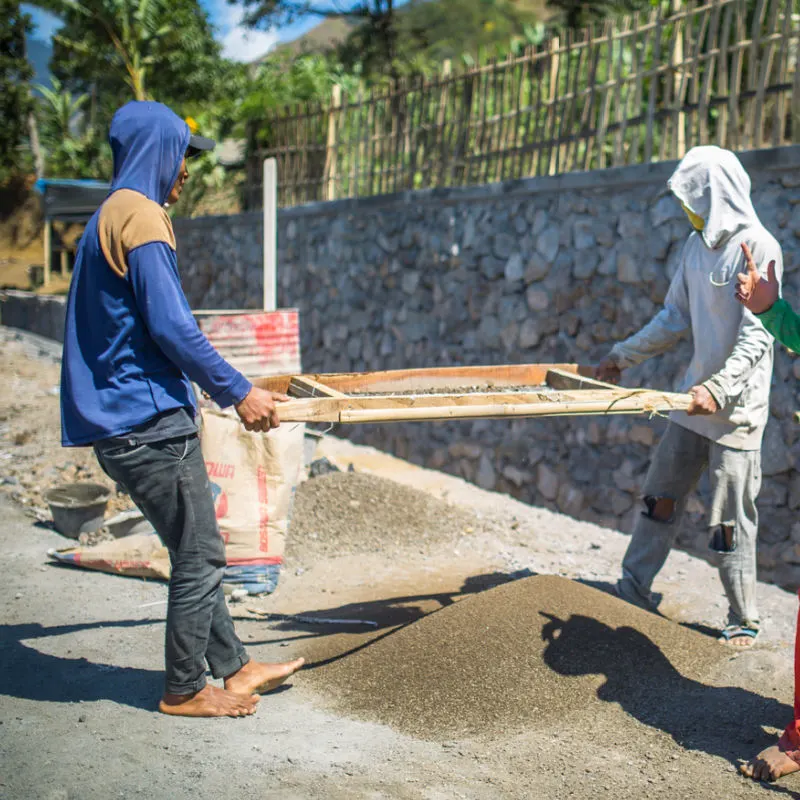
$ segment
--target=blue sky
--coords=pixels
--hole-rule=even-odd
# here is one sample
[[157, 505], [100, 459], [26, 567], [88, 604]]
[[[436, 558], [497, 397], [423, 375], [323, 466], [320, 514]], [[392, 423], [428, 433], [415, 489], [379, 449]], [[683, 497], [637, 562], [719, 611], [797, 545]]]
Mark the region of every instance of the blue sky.
[[[318, 23], [319, 18], [312, 17], [303, 21], [280, 29], [269, 31], [248, 31], [240, 24], [243, 13], [241, 6], [232, 6], [224, 0], [200, 0], [201, 5], [206, 9], [212, 22], [217, 30], [217, 38], [223, 46], [223, 53], [226, 57], [239, 61], [251, 61], [269, 51], [277, 42], [291, 40], [302, 34]], [[48, 13], [23, 4], [23, 9], [32, 16], [36, 28], [34, 38], [48, 40], [59, 27], [59, 19]]]

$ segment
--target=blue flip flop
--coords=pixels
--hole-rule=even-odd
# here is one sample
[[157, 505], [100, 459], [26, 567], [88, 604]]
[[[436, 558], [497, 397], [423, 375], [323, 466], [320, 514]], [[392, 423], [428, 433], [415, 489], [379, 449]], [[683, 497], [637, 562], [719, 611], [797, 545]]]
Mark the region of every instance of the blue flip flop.
[[753, 646], [759, 634], [759, 629], [750, 627], [732, 624], [727, 626], [722, 630], [718, 641], [730, 645], [731, 640], [745, 638], [750, 640], [748, 644], [740, 646], [745, 649]]

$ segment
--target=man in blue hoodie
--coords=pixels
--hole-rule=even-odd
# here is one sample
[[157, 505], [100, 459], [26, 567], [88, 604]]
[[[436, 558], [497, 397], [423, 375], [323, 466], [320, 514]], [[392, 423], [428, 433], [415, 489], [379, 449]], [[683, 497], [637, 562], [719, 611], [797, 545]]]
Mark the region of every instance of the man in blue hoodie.
[[[300, 668], [304, 660], [268, 665], [251, 661], [235, 633], [222, 588], [225, 553], [195, 423], [196, 406], [192, 380], [222, 407], [234, 406], [247, 430], [266, 432], [280, 424], [274, 403], [287, 398], [256, 388], [220, 356], [198, 328], [182, 290], [177, 267], [175, 236], [164, 205], [176, 203], [188, 176], [186, 158], [213, 147], [213, 141], [192, 135], [187, 124], [165, 106], [154, 102], [130, 102], [115, 113], [110, 132], [115, 171], [110, 194], [87, 225], [77, 255], [67, 306], [61, 383], [62, 445], [93, 446], [102, 469], [128, 492], [167, 546], [172, 565], [166, 626], [166, 686], [159, 708], [164, 713], [186, 716], [245, 716], [255, 712], [259, 694], [274, 689]], [[224, 678], [224, 690], [205, 683], [206, 662], [215, 678]]]

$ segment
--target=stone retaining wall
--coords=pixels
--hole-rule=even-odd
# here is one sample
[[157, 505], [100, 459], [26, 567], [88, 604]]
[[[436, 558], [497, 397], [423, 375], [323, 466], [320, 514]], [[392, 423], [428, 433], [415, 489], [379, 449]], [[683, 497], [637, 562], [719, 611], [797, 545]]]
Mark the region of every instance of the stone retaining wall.
[[[664, 188], [674, 162], [452, 190], [436, 190], [283, 209], [279, 216], [279, 305], [299, 307], [305, 371], [356, 371], [442, 365], [572, 361], [594, 363], [617, 341], [638, 329], [659, 309], [688, 229], [685, 217]], [[340, 427], [338, 433], [425, 465], [457, 474], [480, 485], [584, 519], [628, 531], [639, 508], [638, 494], [652, 448], [665, 424], [664, 419], [618, 417], [563, 420], [468, 421]], [[800, 447], [791, 412], [800, 407], [796, 391], [800, 362], [779, 346], [773, 383], [772, 416], [763, 451], [764, 484], [759, 503], [762, 515], [759, 556], [761, 577], [788, 586], [800, 585]], [[176, 221], [182, 278], [195, 308], [258, 308], [262, 295], [261, 214]], [[753, 198], [760, 217], [784, 246], [786, 297], [796, 303], [800, 286], [800, 147], [744, 153], [741, 159], [753, 178]], [[0, 322], [63, 341], [64, 298], [5, 292], [0, 303]], [[626, 374], [625, 385], [673, 388], [688, 360], [691, 344], [686, 343]], [[703, 513], [708, 481], [704, 479], [691, 499], [679, 546], [708, 557]]]
[[[664, 187], [674, 162], [452, 190], [436, 190], [286, 209], [279, 213], [279, 304], [300, 307], [303, 361], [305, 371], [355, 371], [442, 365], [572, 361], [591, 364], [652, 317], [662, 303], [689, 228], [684, 214]], [[457, 474], [480, 485], [587, 520], [628, 531], [639, 509], [638, 494], [652, 448], [666, 423], [661, 419], [616, 417], [557, 420], [470, 421], [341, 427], [337, 432], [425, 465]], [[764, 446], [760, 562], [762, 578], [794, 587], [800, 580], [800, 471], [800, 441], [793, 419], [800, 365], [784, 348], [778, 349], [772, 399], [772, 417]], [[258, 307], [261, 296], [261, 214], [177, 221], [181, 271], [193, 306], [210, 308]], [[795, 302], [800, 288], [800, 147], [744, 153], [741, 157], [753, 180], [753, 199], [762, 220], [784, 246], [787, 297]], [[691, 344], [687, 342], [625, 375], [626, 385], [672, 389], [689, 359]], [[691, 499], [680, 546], [708, 556], [704, 509], [706, 478]]]

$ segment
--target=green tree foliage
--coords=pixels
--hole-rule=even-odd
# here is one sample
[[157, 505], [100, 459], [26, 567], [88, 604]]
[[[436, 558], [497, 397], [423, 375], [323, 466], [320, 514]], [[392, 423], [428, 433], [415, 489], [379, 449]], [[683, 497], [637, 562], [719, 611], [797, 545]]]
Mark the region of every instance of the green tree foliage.
[[50, 177], [101, 177], [110, 174], [111, 162], [110, 149], [102, 132], [98, 131], [87, 111], [90, 101], [89, 94], [74, 95], [63, 87], [57, 78], [53, 78], [51, 88], [40, 85], [36, 87], [41, 96], [38, 106], [42, 144], [45, 150], [46, 174]]
[[530, 41], [531, 31], [540, 21], [531, 3], [518, 0], [412, 0], [399, 6], [391, 0], [361, 0], [352, 5], [333, 2], [305, 0], [239, 0], [248, 11], [244, 21], [254, 27], [269, 27], [288, 24], [302, 18], [343, 17], [357, 23], [353, 32], [335, 54], [335, 59], [354, 75], [362, 75], [370, 82], [380, 81], [384, 75], [392, 78], [434, 70], [443, 60], [467, 58], [476, 61], [482, 54], [506, 48], [514, 38]]
[[107, 139], [108, 126], [115, 110], [130, 99], [154, 99], [167, 103], [180, 114], [190, 113], [188, 107], [208, 106], [223, 98], [222, 106], [233, 108], [233, 100], [224, 99], [226, 90], [239, 91], [245, 78], [243, 70], [220, 57], [220, 45], [213, 39], [213, 30], [198, 0], [34, 0], [35, 4], [57, 14], [64, 22], [54, 39], [54, 53], [51, 65], [56, 85], [51, 93], [40, 87], [42, 97], [38, 107], [49, 175], [64, 177], [109, 177], [111, 162]]
[[[491, 56], [507, 52], [513, 40], [529, 40], [539, 20], [534, 13], [509, 0], [412, 0], [397, 13], [396, 32], [396, 65], [401, 73], [429, 72], [438, 69], [443, 61], [479, 61], [482, 55]], [[369, 75], [386, 71], [380, 61], [381, 53], [372, 45], [369, 29], [362, 27], [354, 32], [341, 52], [344, 64], [362, 62], [364, 72]]]
[[360, 75], [358, 66], [353, 72], [346, 71], [331, 58], [314, 53], [293, 58], [289, 56], [278, 56], [267, 59], [261, 63], [246, 84], [244, 96], [235, 113], [236, 117], [242, 121], [259, 120], [277, 109], [298, 104], [313, 102], [328, 103], [334, 83], [339, 84], [347, 91], [358, 89]]
[[33, 72], [25, 56], [25, 35], [30, 29], [30, 18], [21, 12], [19, 0], [0, 0], [0, 120], [0, 184], [19, 173], [22, 167], [22, 152], [20, 146], [25, 137], [28, 114], [31, 102], [29, 84]]
[[209, 100], [215, 96], [223, 71], [219, 45], [214, 41], [213, 32], [205, 13], [196, 0], [37, 0], [36, 4], [59, 15], [65, 24], [54, 38], [53, 73], [68, 87], [76, 91], [94, 91], [106, 103], [117, 106], [126, 99], [156, 99], [167, 103]]
[[548, 0], [547, 5], [557, 13], [556, 20], [568, 28], [575, 29], [583, 28], [593, 23], [602, 22], [607, 18], [631, 13], [647, 9], [652, 5], [658, 5], [659, 0]]

